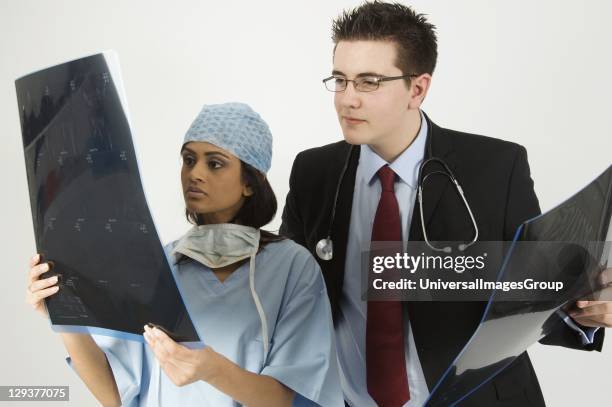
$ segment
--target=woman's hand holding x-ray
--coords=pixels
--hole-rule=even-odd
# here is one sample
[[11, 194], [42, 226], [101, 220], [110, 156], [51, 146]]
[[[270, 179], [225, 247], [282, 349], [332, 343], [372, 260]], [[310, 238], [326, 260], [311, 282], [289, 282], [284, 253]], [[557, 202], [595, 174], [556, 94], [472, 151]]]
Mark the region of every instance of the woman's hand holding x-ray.
[[[121, 400], [111, 368], [103, 352], [89, 335], [73, 333], [60, 333], [63, 343], [71, 358], [75, 370], [100, 403], [106, 406], [121, 406]], [[53, 295], [59, 291], [59, 275], [41, 279], [42, 274], [52, 269], [52, 264], [47, 262], [39, 264], [42, 256], [37, 254], [30, 259], [29, 265], [28, 282], [26, 293], [26, 302], [42, 315], [49, 318], [44, 299]]]
[[58, 292], [60, 287], [57, 284], [59, 280], [57, 275], [45, 279], [41, 279], [40, 276], [51, 269], [51, 265], [48, 263], [39, 264], [41, 255], [37, 254], [31, 258], [29, 263], [30, 269], [28, 275], [28, 280], [26, 292], [26, 302], [31, 305], [34, 309], [42, 315], [48, 318], [48, 313], [44, 301], [44, 299]]
[[159, 362], [161, 367], [170, 380], [179, 387], [201, 380], [207, 382], [241, 404], [253, 407], [264, 406], [291, 406], [295, 393], [289, 388], [270, 376], [254, 373], [243, 369], [209, 347], [195, 350], [189, 349], [177, 343], [159, 328], [152, 328], [145, 326], [144, 337]]
[[212, 376], [212, 371], [213, 365], [212, 360], [214, 351], [208, 347], [201, 349], [191, 350], [175, 342], [161, 330], [157, 328], [152, 328], [145, 326], [144, 337], [167, 376], [176, 386], [183, 386], [194, 382], [200, 380], [208, 381]]

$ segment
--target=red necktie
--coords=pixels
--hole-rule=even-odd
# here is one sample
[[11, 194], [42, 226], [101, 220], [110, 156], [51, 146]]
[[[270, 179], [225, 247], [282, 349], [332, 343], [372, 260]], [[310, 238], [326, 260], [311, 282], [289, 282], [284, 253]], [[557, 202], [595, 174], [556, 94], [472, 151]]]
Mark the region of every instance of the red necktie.
[[[405, 350], [402, 314], [402, 303], [398, 301], [368, 301], [367, 312], [366, 339], [366, 360], [367, 386], [368, 392], [380, 407], [402, 407], [410, 398], [405, 361]], [[381, 182], [382, 190], [373, 225], [371, 241], [393, 241], [402, 242], [402, 233], [398, 203], [394, 191], [395, 173], [386, 165], [376, 172]]]

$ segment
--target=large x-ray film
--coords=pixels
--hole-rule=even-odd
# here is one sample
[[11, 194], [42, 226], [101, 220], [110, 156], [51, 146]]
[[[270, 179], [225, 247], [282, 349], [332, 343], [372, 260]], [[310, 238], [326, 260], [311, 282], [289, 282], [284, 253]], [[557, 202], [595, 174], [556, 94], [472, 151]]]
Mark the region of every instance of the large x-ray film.
[[117, 57], [113, 52], [105, 52], [41, 70], [16, 80], [16, 85], [32, 214], [37, 250], [54, 265], [50, 273], [61, 275], [59, 292], [47, 299], [46, 303], [54, 329], [61, 331], [100, 333], [142, 341], [143, 325], [150, 322], [161, 326], [171, 332], [177, 340], [196, 343], [199, 339], [171, 271], [148, 207], [140, 178]]
[[[535, 295], [528, 301], [509, 292], [495, 291], [488, 302], [482, 321], [470, 340], [432, 390], [427, 406], [451, 406], [460, 402], [506, 367], [529, 347], [564, 322], [565, 311], [579, 299], [612, 300], [612, 287], [606, 287], [610, 277], [612, 228], [610, 227], [612, 210], [612, 165], [595, 180], [569, 199], [546, 213], [522, 224], [517, 231], [498, 277], [498, 281], [519, 281], [529, 277], [542, 281], [561, 282], [564, 289], [552, 292], [548, 290], [539, 298]], [[601, 280], [602, 273], [608, 274], [607, 279]]]

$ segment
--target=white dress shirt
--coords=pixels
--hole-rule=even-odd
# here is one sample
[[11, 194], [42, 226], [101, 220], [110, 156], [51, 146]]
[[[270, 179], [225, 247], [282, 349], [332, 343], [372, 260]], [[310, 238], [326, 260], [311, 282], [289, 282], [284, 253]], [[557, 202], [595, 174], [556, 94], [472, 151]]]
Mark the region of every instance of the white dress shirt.
[[[377, 405], [367, 392], [365, 350], [367, 302], [361, 300], [361, 252], [370, 250], [372, 227], [381, 192], [381, 186], [376, 174], [379, 169], [388, 163], [379, 156], [367, 145], [362, 145], [356, 175], [346, 257], [343, 290], [336, 329], [336, 335], [341, 381], [345, 399], [349, 405], [357, 407], [373, 407]], [[421, 112], [421, 127], [413, 143], [395, 160], [388, 165], [400, 178], [395, 184], [395, 194], [399, 205], [402, 228], [402, 239], [405, 246], [407, 242], [416, 194], [418, 169], [424, 157], [424, 151], [427, 135], [427, 122]], [[417, 352], [408, 317], [404, 319], [406, 366], [410, 392], [410, 399], [404, 407], [421, 407], [427, 399], [429, 393]]]

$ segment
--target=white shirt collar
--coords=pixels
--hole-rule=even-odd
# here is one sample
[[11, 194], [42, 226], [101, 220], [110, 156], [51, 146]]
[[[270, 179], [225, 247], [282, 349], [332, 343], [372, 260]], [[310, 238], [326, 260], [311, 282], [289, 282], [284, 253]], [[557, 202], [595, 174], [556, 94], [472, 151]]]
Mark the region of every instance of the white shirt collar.
[[368, 184], [372, 182], [378, 170], [386, 164], [398, 175], [401, 180], [412, 188], [416, 189], [417, 185], [418, 169], [424, 157], [424, 152], [428, 129], [428, 124], [424, 116], [423, 112], [420, 112], [421, 118], [421, 126], [417, 135], [413, 141], [392, 163], [388, 163], [375, 152], [369, 145], [365, 144], [360, 146], [360, 150], [359, 167], [362, 178]]

